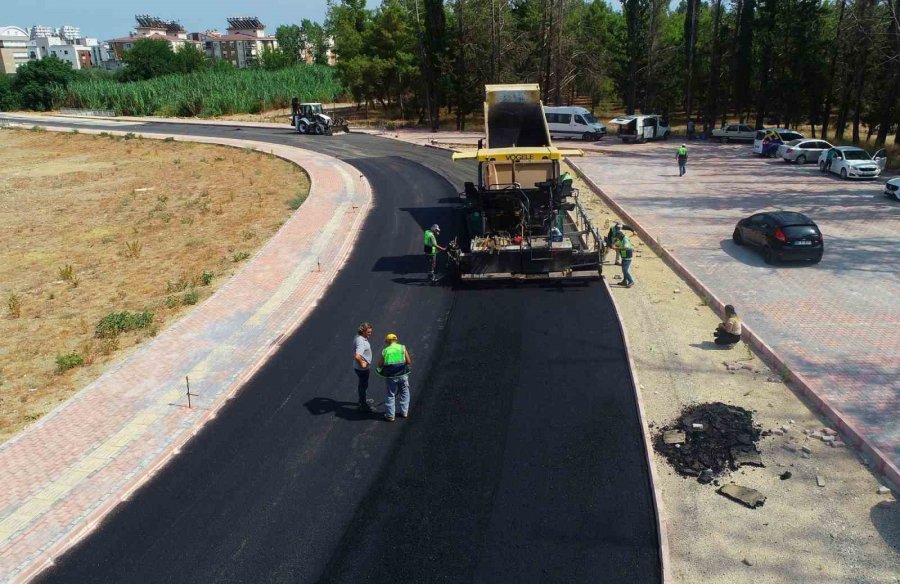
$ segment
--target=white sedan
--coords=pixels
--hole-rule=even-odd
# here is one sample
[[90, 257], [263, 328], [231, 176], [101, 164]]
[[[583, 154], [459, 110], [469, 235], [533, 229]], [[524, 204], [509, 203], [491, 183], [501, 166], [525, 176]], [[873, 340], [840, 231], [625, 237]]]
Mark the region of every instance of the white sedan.
[[876, 152], [874, 157], [869, 155], [864, 149], [850, 146], [838, 146], [822, 152], [818, 160], [818, 167], [824, 173], [831, 173], [838, 174], [842, 179], [855, 178], [877, 178], [885, 166], [887, 158], [885, 148]]
[[888, 180], [885, 185], [884, 194], [887, 197], [895, 199], [900, 201], [900, 177]]

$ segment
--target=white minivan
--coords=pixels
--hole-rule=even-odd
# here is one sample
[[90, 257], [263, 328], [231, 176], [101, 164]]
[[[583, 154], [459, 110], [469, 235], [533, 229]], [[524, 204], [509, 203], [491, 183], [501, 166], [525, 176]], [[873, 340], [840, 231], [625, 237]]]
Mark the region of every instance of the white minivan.
[[551, 138], [562, 139], [578, 139], [588, 141], [595, 141], [606, 135], [607, 131], [606, 127], [597, 121], [587, 109], [581, 107], [569, 106], [549, 107], [545, 105], [544, 110], [550, 132]]

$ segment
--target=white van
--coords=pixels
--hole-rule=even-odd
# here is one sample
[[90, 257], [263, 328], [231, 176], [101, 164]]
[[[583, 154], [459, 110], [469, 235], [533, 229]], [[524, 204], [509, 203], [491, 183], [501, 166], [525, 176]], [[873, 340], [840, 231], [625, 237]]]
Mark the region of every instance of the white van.
[[586, 108], [570, 106], [550, 107], [545, 106], [544, 110], [550, 132], [551, 138], [564, 139], [578, 139], [588, 141], [595, 141], [606, 135], [607, 131], [606, 127], [597, 121]]
[[647, 140], [668, 139], [671, 133], [670, 127], [662, 121], [661, 115], [624, 115], [611, 120], [610, 123], [618, 126], [617, 135], [624, 142], [630, 141], [639, 142], [643, 142]]

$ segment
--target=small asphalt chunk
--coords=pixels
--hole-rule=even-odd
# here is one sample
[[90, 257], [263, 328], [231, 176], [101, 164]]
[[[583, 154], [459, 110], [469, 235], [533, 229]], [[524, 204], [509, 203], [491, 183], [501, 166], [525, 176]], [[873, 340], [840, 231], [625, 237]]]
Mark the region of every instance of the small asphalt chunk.
[[801, 448], [802, 452], [808, 455], [812, 452], [810, 448], [806, 446], [802, 446]]
[[837, 440], [830, 442], [830, 446], [837, 448], [845, 447], [846, 445], [843, 441]]
[[820, 476], [822, 475], [817, 475], [816, 478], [816, 482], [818, 487], [823, 487], [825, 486], [825, 482], [824, 477]]
[[805, 452], [804, 452], [802, 453], [801, 454], [801, 458], [808, 459], [810, 458], [810, 454]]
[[784, 449], [788, 451], [789, 452], [795, 453], [798, 451], [798, 447], [795, 444], [791, 443], [786, 443], [781, 447]]
[[743, 560], [742, 558], [742, 563], [747, 566], [753, 566], [753, 563], [749, 560], [745, 558]]
[[746, 452], [733, 450], [732, 453], [735, 468], [742, 466], [748, 466], [765, 467], [758, 452]]
[[790, 471], [786, 471], [780, 475], [779, 476], [780, 480], [786, 480], [791, 478], [792, 477], [792, 473]]
[[880, 486], [879, 486], [877, 490], [877, 494], [883, 495], [884, 494], [889, 494], [892, 490], [886, 486], [882, 485]]
[[677, 430], [672, 430], [664, 432], [663, 437], [663, 442], [666, 444], [683, 444], [685, 441], [685, 433]]
[[745, 487], [732, 483], [717, 489], [718, 493], [734, 501], [742, 504], [752, 509], [762, 506], [765, 502], [766, 498], [763, 494], [755, 489]]

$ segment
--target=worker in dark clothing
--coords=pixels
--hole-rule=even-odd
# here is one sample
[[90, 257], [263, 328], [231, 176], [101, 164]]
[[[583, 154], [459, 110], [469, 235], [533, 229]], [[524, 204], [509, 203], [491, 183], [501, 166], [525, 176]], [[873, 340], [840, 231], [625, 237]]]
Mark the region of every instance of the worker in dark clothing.
[[686, 167], [687, 159], [688, 155], [686, 145], [682, 144], [678, 150], [676, 156], [678, 162], [679, 170], [679, 176], [683, 176], [686, 172]]
[[440, 233], [440, 229], [439, 225], [435, 224], [425, 231], [424, 240], [424, 250], [428, 258], [430, 266], [429, 280], [432, 285], [436, 283], [436, 272], [437, 250], [446, 251], [446, 249], [438, 244], [437, 239]]
[[372, 405], [374, 400], [367, 398], [367, 392], [369, 381], [370, 367], [372, 360], [372, 350], [368, 339], [374, 328], [367, 322], [363, 322], [358, 328], [358, 333], [354, 340], [354, 370], [358, 378], [358, 396], [359, 410], [366, 413], [374, 412]]

